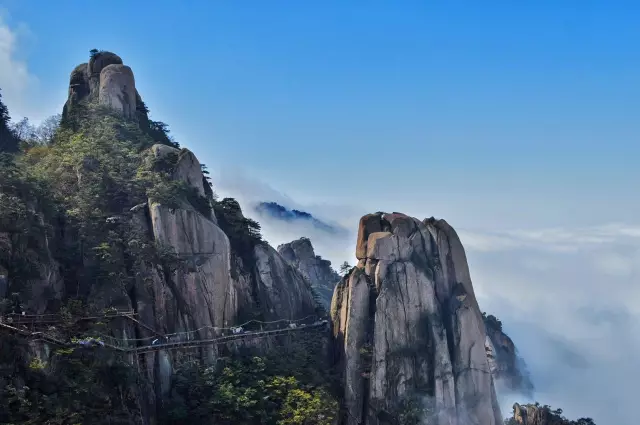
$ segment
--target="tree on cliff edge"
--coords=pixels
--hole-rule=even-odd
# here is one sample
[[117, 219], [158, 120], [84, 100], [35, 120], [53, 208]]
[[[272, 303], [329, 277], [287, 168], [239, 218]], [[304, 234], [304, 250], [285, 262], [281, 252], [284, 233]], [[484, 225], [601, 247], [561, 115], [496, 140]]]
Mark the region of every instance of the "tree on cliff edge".
[[7, 106], [2, 102], [2, 97], [0, 92], [0, 152], [6, 152], [13, 153], [18, 151], [19, 142], [11, 130], [9, 126], [10, 121], [10, 117]]

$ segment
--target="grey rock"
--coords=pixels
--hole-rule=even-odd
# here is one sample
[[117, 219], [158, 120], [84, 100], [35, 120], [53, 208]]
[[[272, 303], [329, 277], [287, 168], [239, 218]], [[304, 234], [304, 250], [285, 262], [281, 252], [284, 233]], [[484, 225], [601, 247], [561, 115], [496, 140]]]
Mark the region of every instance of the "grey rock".
[[334, 292], [331, 311], [338, 363], [343, 373], [345, 387], [344, 400], [347, 415], [344, 423], [378, 425], [401, 414], [405, 401], [416, 398], [423, 403], [419, 422], [453, 425], [472, 423], [495, 425], [502, 423], [493, 381], [485, 349], [486, 334], [483, 320], [472, 286], [464, 250], [455, 231], [443, 220], [428, 219], [422, 222], [401, 213], [365, 215], [360, 221], [356, 255], [366, 262], [340, 282]]
[[134, 75], [130, 67], [120, 64], [112, 64], [103, 68], [100, 73], [99, 100], [100, 104], [108, 106], [122, 114], [126, 118], [133, 119], [137, 117], [136, 112], [136, 92]]
[[277, 251], [307, 279], [318, 294], [320, 300], [325, 308], [329, 309], [334, 288], [340, 279], [340, 275], [331, 267], [331, 262], [315, 254], [311, 241], [307, 238], [303, 238], [278, 246]]

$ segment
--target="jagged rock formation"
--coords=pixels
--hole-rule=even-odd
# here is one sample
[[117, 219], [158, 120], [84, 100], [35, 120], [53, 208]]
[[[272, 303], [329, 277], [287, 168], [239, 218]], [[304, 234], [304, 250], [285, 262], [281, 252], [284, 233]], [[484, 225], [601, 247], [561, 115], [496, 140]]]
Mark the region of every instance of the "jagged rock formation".
[[485, 350], [486, 331], [472, 285], [464, 250], [456, 233], [444, 220], [427, 219], [423, 221], [397, 213], [389, 214], [377, 213], [364, 216], [360, 221], [356, 252], [360, 263], [336, 286], [331, 307], [337, 360], [343, 373], [345, 415], [342, 423], [371, 425], [398, 423], [401, 417], [412, 415], [416, 423], [432, 423], [452, 425], [480, 424], [497, 425], [503, 423]]
[[507, 422], [508, 425], [595, 425], [591, 418], [581, 418], [575, 421], [562, 417], [562, 409], [553, 410], [548, 406], [542, 406], [538, 404], [531, 404], [521, 405], [516, 402], [513, 406], [513, 416]]
[[119, 112], [126, 118], [142, 118], [143, 122], [147, 120], [146, 113], [138, 107], [142, 104], [141, 99], [136, 89], [134, 75], [130, 67], [126, 66], [118, 55], [105, 51], [93, 53], [88, 63], [77, 65], [70, 75], [69, 92], [68, 99], [63, 108], [63, 119], [67, 118], [72, 111], [82, 102], [89, 99], [97, 99], [100, 104], [108, 106]]
[[484, 317], [485, 328], [487, 333], [487, 338], [485, 342], [485, 347], [491, 370], [499, 393], [503, 390], [510, 392], [520, 393], [525, 396], [531, 396], [534, 388], [532, 383], [524, 361], [517, 353], [515, 345], [509, 336], [502, 331], [502, 325], [492, 314]]
[[340, 279], [340, 275], [331, 267], [331, 262], [315, 254], [311, 241], [307, 238], [303, 238], [278, 246], [277, 251], [291, 264], [296, 267], [305, 278], [309, 280], [312, 286], [317, 292], [325, 308], [329, 308], [335, 286]]

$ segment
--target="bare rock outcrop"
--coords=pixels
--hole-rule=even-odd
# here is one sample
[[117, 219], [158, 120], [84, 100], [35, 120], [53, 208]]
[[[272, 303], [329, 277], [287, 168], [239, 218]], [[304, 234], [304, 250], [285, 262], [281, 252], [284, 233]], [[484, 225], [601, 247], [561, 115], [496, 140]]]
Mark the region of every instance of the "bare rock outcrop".
[[18, 266], [29, 269], [29, 273], [20, 286], [28, 288], [28, 297], [21, 293], [22, 305], [0, 306], [0, 312], [13, 312], [18, 313], [25, 311], [34, 314], [42, 313], [48, 308], [53, 308], [59, 306], [64, 287], [60, 264], [53, 257], [51, 243], [51, 236], [47, 231], [43, 215], [34, 205], [27, 204], [26, 212], [32, 231], [28, 238], [23, 232], [0, 232], [0, 299], [7, 301], [11, 299], [10, 288], [12, 283], [9, 269]]
[[443, 220], [427, 219], [423, 221], [397, 213], [389, 214], [377, 213], [364, 216], [360, 221], [356, 252], [360, 263], [336, 287], [332, 301], [331, 312], [336, 349], [336, 359], [343, 373], [345, 414], [343, 423], [372, 425], [396, 423], [403, 417], [412, 416], [416, 423], [447, 425], [463, 425], [472, 424], [497, 425], [503, 423], [495, 392], [494, 384], [485, 350], [486, 331], [470, 278], [465, 252], [455, 231]]
[[130, 119], [135, 118], [136, 112], [136, 93], [134, 76], [130, 67], [120, 64], [111, 64], [102, 69], [100, 75], [99, 98], [99, 103], [110, 107], [119, 112], [126, 118]]
[[487, 334], [487, 338], [485, 342], [485, 347], [489, 363], [498, 393], [505, 391], [512, 393], [518, 393], [528, 397], [531, 396], [534, 388], [524, 361], [518, 354], [515, 344], [509, 336], [503, 332], [501, 322], [492, 315], [484, 316], [485, 327]]
[[[233, 325], [238, 313], [238, 283], [232, 279], [230, 257], [231, 248], [228, 237], [216, 223], [213, 213], [207, 217], [185, 201], [181, 208], [175, 209], [149, 200], [148, 211], [151, 230], [156, 243], [174, 252], [183, 264], [172, 276], [168, 276], [156, 283], [153, 294], [163, 294], [172, 293], [177, 304], [167, 311], [177, 311], [177, 316], [169, 319], [175, 322], [181, 322], [181, 316], [188, 318], [178, 331], [189, 328], [198, 329], [204, 327], [221, 327]], [[164, 145], [155, 145], [150, 149], [154, 157], [160, 160], [172, 155], [175, 162], [173, 174], [174, 179], [184, 181], [197, 189], [199, 194], [204, 192], [202, 188], [203, 177], [199, 162], [193, 153], [185, 149], [181, 150]], [[159, 307], [167, 305], [166, 300], [158, 299]], [[165, 311], [164, 307], [155, 311]]]
[[102, 51], [93, 53], [88, 63], [79, 64], [72, 72], [70, 77], [68, 98], [63, 109], [63, 120], [84, 101], [93, 99], [97, 100], [100, 104], [108, 106], [122, 114], [125, 118], [147, 120], [146, 111], [141, 111], [139, 106], [143, 103], [135, 87], [135, 81], [132, 69], [125, 65], [120, 57], [112, 52]]
[[316, 291], [325, 308], [329, 309], [331, 302], [332, 295], [336, 284], [340, 280], [340, 276], [331, 266], [331, 262], [315, 254], [311, 241], [307, 238], [303, 238], [278, 246], [277, 251], [305, 277]]
[[254, 249], [254, 254], [256, 267], [255, 282], [259, 301], [266, 317], [272, 319], [298, 319], [315, 313], [315, 305], [309, 284], [297, 269], [292, 266], [273, 248], [267, 244], [259, 244]]

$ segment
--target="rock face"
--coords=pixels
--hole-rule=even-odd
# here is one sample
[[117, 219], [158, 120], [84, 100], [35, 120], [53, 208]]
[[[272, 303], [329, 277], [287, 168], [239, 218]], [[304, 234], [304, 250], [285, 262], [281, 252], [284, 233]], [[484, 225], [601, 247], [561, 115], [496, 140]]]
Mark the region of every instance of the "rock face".
[[63, 108], [63, 119], [83, 101], [87, 99], [96, 98], [100, 104], [108, 106], [119, 112], [126, 118], [147, 120], [146, 113], [138, 108], [142, 102], [140, 97], [136, 90], [134, 76], [130, 67], [124, 65], [122, 59], [116, 54], [105, 51], [94, 53], [89, 62], [78, 65], [71, 73], [70, 78], [68, 99]]
[[283, 318], [292, 319], [301, 318], [315, 313], [315, 304], [309, 285], [300, 272], [290, 265], [277, 251], [267, 244], [255, 246], [254, 253], [256, 269], [254, 286], [257, 290], [257, 299], [261, 305], [265, 315], [269, 319]]
[[303, 238], [278, 246], [277, 251], [304, 276], [311, 284], [318, 294], [321, 301], [326, 309], [330, 308], [332, 295], [336, 284], [340, 280], [340, 276], [331, 266], [331, 262], [323, 259], [315, 254], [311, 241], [307, 238]]
[[[224, 327], [235, 325], [242, 312], [248, 310], [259, 310], [266, 319], [297, 319], [314, 312], [314, 303], [309, 286], [300, 273], [291, 266], [271, 247], [265, 243], [257, 245], [253, 251], [254, 269], [248, 274], [231, 261], [232, 248], [228, 237], [218, 225], [215, 214], [206, 217], [187, 202], [179, 209], [173, 209], [150, 201], [148, 209], [149, 226], [156, 242], [173, 250], [186, 266], [177, 270], [169, 280], [165, 277], [155, 282], [153, 294], [172, 294], [172, 298], [178, 301], [175, 307], [167, 309], [166, 300], [158, 300], [155, 311], [176, 311], [176, 315], [163, 324], [163, 328], [172, 328], [171, 324], [184, 322], [181, 328]], [[173, 174], [174, 178], [185, 182], [195, 188], [200, 195], [204, 194], [202, 173], [199, 161], [191, 152], [185, 149], [180, 150], [164, 145], [154, 145], [151, 149], [154, 156], [158, 158], [174, 155], [177, 159]], [[190, 319], [183, 320], [184, 315]]]
[[17, 310], [16, 314], [24, 310], [32, 314], [42, 313], [49, 307], [56, 307], [64, 288], [64, 284], [61, 272], [61, 266], [53, 257], [50, 245], [50, 236], [45, 230], [43, 215], [32, 206], [28, 206], [28, 214], [34, 230], [39, 228], [39, 232], [33, 232], [29, 239], [25, 240], [24, 236], [17, 233], [8, 233], [0, 232], [0, 299], [10, 299], [9, 289], [12, 282], [9, 275], [10, 264], [18, 264], [26, 257], [34, 261], [29, 266], [31, 272], [24, 286], [28, 287], [30, 296], [22, 307], [12, 306], [8, 311]]
[[100, 74], [99, 101], [100, 104], [106, 105], [119, 112], [126, 118], [134, 118], [136, 113], [136, 93], [134, 76], [130, 67], [119, 64], [111, 64], [102, 69]]
[[436, 423], [440, 425], [503, 424], [485, 348], [486, 331], [470, 278], [465, 252], [455, 231], [443, 220], [427, 219], [423, 221], [397, 213], [390, 214], [378, 213], [365, 216], [360, 220], [356, 252], [359, 262], [357, 267], [336, 286], [331, 306], [331, 312], [336, 349], [336, 359], [344, 375], [344, 424], [397, 424], [401, 417], [411, 415], [421, 423]]
[[499, 393], [505, 390], [511, 393], [518, 393], [528, 397], [531, 396], [534, 388], [532, 383], [524, 361], [517, 353], [515, 345], [509, 336], [503, 332], [501, 323], [493, 316], [489, 315], [484, 318], [485, 326], [487, 334], [487, 338], [485, 342], [485, 347], [491, 371]]

